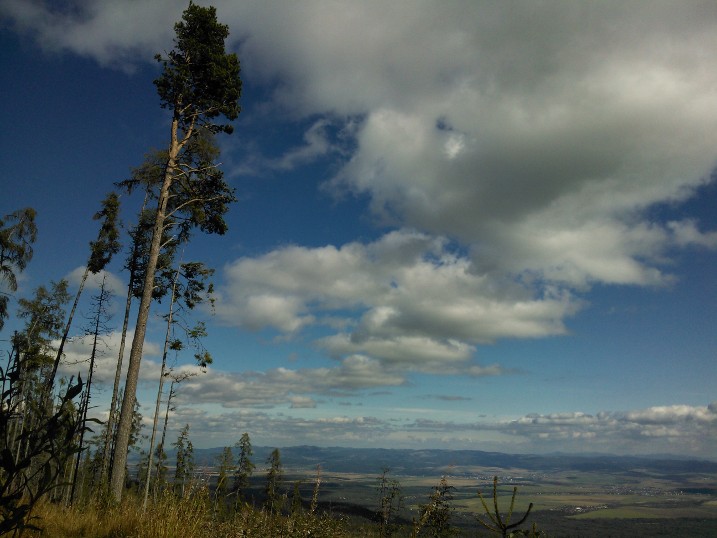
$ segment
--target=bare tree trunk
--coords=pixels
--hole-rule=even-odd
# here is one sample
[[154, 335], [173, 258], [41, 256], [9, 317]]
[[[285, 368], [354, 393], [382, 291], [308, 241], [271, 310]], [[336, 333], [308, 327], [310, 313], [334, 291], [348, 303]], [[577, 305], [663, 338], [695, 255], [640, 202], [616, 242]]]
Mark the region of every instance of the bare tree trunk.
[[79, 450], [74, 457], [74, 461], [72, 478], [69, 490], [69, 495], [66, 502], [67, 506], [71, 506], [74, 502], [77, 478], [79, 474], [79, 470], [82, 454], [84, 430], [84, 422], [85, 422], [89, 399], [89, 382], [85, 389], [85, 394], [81, 402], [79, 411], [80, 415], [79, 426], [79, 443], [78, 441]]
[[82, 278], [71, 310], [65, 328], [53, 365], [52, 370], [46, 382], [45, 394], [44, 398], [49, 401], [54, 385], [54, 381], [64, 348], [71, 326], [76, 309], [86, 281], [89, 273], [89, 265], [86, 267]]
[[177, 138], [178, 118], [175, 114], [172, 123], [169, 153], [164, 180], [160, 193], [142, 294], [129, 360], [123, 400], [120, 414], [110, 482], [110, 495], [117, 502], [121, 500], [125, 479], [127, 455], [132, 423], [141, 360], [152, 298], [155, 273], [159, 257], [170, 189], [177, 164], [176, 160], [181, 146]]
[[116, 411], [124, 352], [132, 299], [132, 283], [135, 269], [133, 262], [130, 272], [130, 283], [128, 287], [121, 339], [114, 381], [113, 390], [109, 414], [107, 424], [107, 434], [104, 441], [100, 479], [100, 484], [105, 484], [109, 471], [111, 458], [110, 457], [110, 447], [116, 420]]
[[99, 336], [103, 310], [103, 302], [107, 300], [108, 294], [105, 289], [106, 281], [105, 277], [101, 284], [95, 319], [95, 324], [93, 334], [93, 342], [87, 379], [85, 390], [85, 398], [80, 410], [79, 439], [79, 450], [77, 454], [77, 459], [75, 467], [75, 472], [70, 495], [70, 506], [74, 502], [74, 498], [79, 467], [82, 456], [85, 428], [91, 395], [91, 389]]
[[[79, 454], [74, 454], [69, 460], [66, 464], [65, 473], [65, 482], [64, 491], [63, 498], [64, 496], [63, 502], [65, 506], [69, 507], [71, 503], [72, 491], [74, 484], [76, 473], [76, 467], [74, 462], [75, 458], [79, 458]], [[69, 477], [66, 476], [69, 474]]]
[[[158, 445], [157, 451], [159, 456], [161, 456], [165, 442], [168, 422], [168, 418], [171, 407], [171, 401], [174, 395], [174, 389], [175, 381], [173, 378], [170, 385], [165, 413], [161, 439]], [[157, 467], [157, 477], [160, 477], [162, 461], [158, 456]], [[155, 498], [156, 496], [156, 488], [155, 490]]]
[[179, 267], [175, 274], [172, 286], [172, 290], [167, 319], [167, 326], [164, 345], [158, 390], [153, 422], [153, 427], [150, 440], [147, 468], [147, 477], [145, 483], [145, 487], [143, 503], [143, 510], [146, 509], [148, 498], [151, 479], [153, 459], [153, 450], [160, 410], [163, 387], [166, 370], [166, 363], [170, 340], [174, 305], [176, 293], [176, 287], [179, 276]]
[[[114, 381], [113, 390], [107, 425], [107, 435], [104, 441], [102, 460], [102, 466], [100, 476], [100, 483], [104, 485], [107, 479], [112, 459], [110, 454], [115, 445], [112, 441], [114, 437], [114, 432], [117, 416], [116, 408], [119, 395], [119, 388], [129, 320], [133, 295], [133, 285], [135, 278], [137, 267], [137, 259], [139, 246], [135, 237], [129, 268], [129, 282], [119, 351]], [[139, 215], [139, 221], [146, 206], [148, 196], [146, 193]]]

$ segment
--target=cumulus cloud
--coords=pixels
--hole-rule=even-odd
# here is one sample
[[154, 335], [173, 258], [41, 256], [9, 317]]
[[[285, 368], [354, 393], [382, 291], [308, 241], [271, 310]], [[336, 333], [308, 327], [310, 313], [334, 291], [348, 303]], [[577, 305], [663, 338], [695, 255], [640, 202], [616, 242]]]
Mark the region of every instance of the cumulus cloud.
[[531, 414], [497, 427], [502, 431], [520, 437], [530, 439], [548, 449], [573, 450], [580, 445], [579, 440], [590, 439], [590, 449], [605, 451], [616, 450], [624, 452], [635, 451], [640, 453], [659, 452], [686, 452], [696, 454], [708, 454], [717, 439], [717, 415], [714, 404], [706, 406], [672, 405], [623, 412], [607, 411], [593, 415], [579, 412], [550, 414]]
[[32, 34], [43, 48], [52, 51], [68, 51], [94, 59], [103, 65], [119, 66], [130, 70], [136, 64], [138, 55], [150, 61], [152, 56], [149, 52], [167, 49], [172, 37], [173, 22], [187, 5], [171, 0], [161, 0], [143, 5], [135, 3], [101, 1], [56, 3], [42, 0], [8, 0], [0, 11], [6, 18], [10, 19], [19, 30]]
[[[108, 271], [102, 270], [97, 273], [88, 273], [87, 279], [85, 283], [85, 290], [90, 291], [99, 291], [104, 280], [105, 286], [105, 290], [115, 295], [126, 293], [126, 285], [118, 276]], [[71, 285], [79, 286], [85, 271], [85, 266], [79, 266], [66, 275], [65, 277]]]
[[[96, 350], [94, 378], [95, 382], [112, 384], [114, 380], [122, 333], [114, 331], [99, 338]], [[65, 345], [63, 351], [63, 359], [59, 368], [60, 373], [67, 376], [76, 375], [79, 371], [85, 380], [94, 341], [93, 335], [72, 337]], [[143, 349], [143, 358], [140, 370], [140, 379], [145, 380], [159, 380], [159, 363], [149, 358], [161, 355], [161, 350], [158, 344], [146, 340]], [[123, 380], [125, 375], [133, 334], [131, 330], [127, 336], [123, 358]], [[59, 346], [59, 340], [53, 344]]]
[[[271, 413], [265, 410], [247, 409], [218, 413], [196, 408], [178, 408], [179, 423], [191, 423], [193, 433], [208, 446], [226, 444], [226, 432], [250, 431], [254, 443], [272, 446], [292, 446], [299, 440], [324, 446], [329, 438], [332, 444], [360, 447], [365, 446], [386, 445], [410, 448], [430, 447], [456, 449], [499, 450], [514, 453], [519, 452], [542, 453], [558, 451], [569, 452], [640, 454], [654, 454], [674, 452], [677, 447], [682, 455], [713, 458], [713, 449], [717, 436], [715, 405], [706, 406], [676, 406], [669, 408], [653, 408], [624, 412], [604, 411], [594, 415], [578, 412], [526, 416], [515, 420], [492, 420], [487, 417], [478, 417], [472, 422], [447, 421], [425, 418], [397, 421], [359, 414], [349, 415], [324, 414], [311, 418], [303, 418], [287, 413]], [[671, 415], [656, 424], [640, 416]]]
[[[649, 220], [646, 210], [654, 204], [684, 200], [709, 179], [717, 158], [712, 141], [717, 138], [717, 59], [707, 52], [717, 47], [717, 17], [709, 2], [694, 2], [687, 6], [655, 1], [647, 14], [640, 5], [610, 2], [569, 5], [556, 1], [514, 9], [493, 2], [467, 1], [444, 4], [403, 2], [310, 2], [289, 5], [270, 2], [217, 3], [220, 19], [229, 25], [247, 76], [275, 90], [268, 106], [312, 123], [302, 144], [263, 166], [286, 171], [332, 151], [326, 125], [346, 123], [354, 137], [353, 150], [326, 187], [332, 192], [349, 191], [369, 195], [373, 213], [384, 222], [457, 241], [470, 252], [474, 277], [485, 289], [505, 273], [533, 281], [536, 295], [480, 302], [481, 320], [497, 319], [500, 326], [481, 331], [471, 341], [503, 335], [535, 336], [563, 332], [562, 318], [573, 311], [568, 290], [584, 289], [595, 283], [653, 285], [671, 280], [662, 265], [670, 248], [689, 245], [716, 248], [715, 233], [688, 221], [666, 224]], [[184, 3], [167, 0], [147, 6], [128, 1], [71, 3], [62, 11], [41, 0], [5, 2], [4, 13], [19, 28], [32, 33], [47, 48], [75, 51], [109, 65], [170, 47], [172, 22], [180, 16]], [[272, 325], [285, 332], [296, 332], [316, 321], [304, 303], [316, 282], [301, 273], [296, 280], [309, 287], [296, 295], [267, 293], [246, 298], [254, 312], [240, 315], [240, 323], [251, 328]], [[320, 277], [334, 277], [355, 297], [359, 284], [376, 293], [363, 266], [350, 266], [350, 255], [362, 256], [360, 244], [334, 249], [283, 249], [254, 261], [255, 268], [278, 270], [282, 261], [337, 263], [352, 270], [357, 282], [322, 267]], [[424, 312], [414, 299], [413, 309], [393, 307], [391, 327], [443, 320], [442, 345], [474, 328], [464, 314], [477, 304], [439, 304], [444, 316]], [[252, 260], [242, 259], [230, 269], [246, 280]], [[324, 296], [341, 299], [334, 284]], [[270, 274], [264, 287], [277, 288]]]
[[[226, 284], [221, 290], [216, 312], [221, 320], [251, 329], [271, 327], [289, 334], [311, 325], [344, 326], [349, 328], [317, 340], [316, 345], [335, 358], [364, 355], [378, 359], [387, 367], [428, 372], [449, 372], [468, 371], [477, 344], [505, 337], [537, 337], [564, 333], [563, 318], [579, 309], [579, 302], [565, 291], [545, 291], [541, 297], [535, 297], [523, 286], [509, 280], [497, 281], [476, 273], [470, 259], [452, 252], [447, 241], [414, 231], [402, 230], [389, 233], [373, 243], [350, 243], [338, 248], [331, 246], [316, 248], [290, 246], [272, 251], [260, 257], [240, 259], [224, 268]], [[471, 369], [473, 375], [481, 375], [489, 370]]]
[[[311, 328], [330, 329], [315, 344], [338, 361], [336, 367], [311, 371], [279, 369], [259, 374], [218, 375], [203, 398], [235, 392], [234, 405], [264, 406], [273, 388], [288, 406], [294, 398], [336, 390], [401, 384], [406, 371], [501, 374], [501, 367], [471, 364], [477, 346], [500, 339], [566, 334], [565, 320], [582, 306], [578, 295], [594, 284], [657, 285], [670, 281], [668, 258], [675, 248], [717, 248], [717, 233], [693, 219], [659, 221], [650, 210], [658, 204], [686, 201], [715, 176], [717, 126], [717, 15], [711, 2], [651, 2], [650, 7], [618, 1], [513, 5], [471, 0], [448, 3], [404, 1], [307, 1], [303, 3], [216, 1], [220, 19], [228, 24], [246, 76], [272, 93], [265, 107], [310, 124], [303, 140], [277, 158], [258, 158], [263, 169], [290, 170], [332, 153], [333, 143], [328, 124], [353, 139], [323, 188], [337, 196], [355, 192], [368, 198], [375, 221], [395, 229], [378, 240], [317, 248], [290, 246], [228, 264], [217, 312], [223, 321], [254, 330], [270, 327], [292, 337]], [[171, 47], [172, 26], [187, 4], [178, 0], [138, 3], [130, 0], [51, 3], [43, 0], [6, 0], [1, 8], [4, 19], [32, 36], [47, 50], [68, 50], [121, 68]], [[670, 440], [677, 431], [694, 440], [698, 430], [714, 441], [714, 423], [670, 407], [633, 414], [531, 416], [494, 429], [514, 440], [522, 436], [556, 449], [573, 437], [601, 439], [614, 434], [633, 444], [646, 437]], [[188, 393], [200, 396], [200, 386], [187, 385]], [[301, 382], [310, 388], [293, 392]]]
[[338, 396], [353, 394], [369, 388], [399, 386], [405, 384], [405, 378], [401, 373], [386, 369], [379, 361], [360, 355], [352, 355], [341, 360], [338, 366], [327, 368], [314, 368], [290, 369], [282, 367], [268, 370], [264, 372], [250, 372], [232, 373], [209, 369], [206, 376], [196, 377], [187, 380], [183, 383], [178, 401], [199, 404], [219, 404], [224, 407], [272, 408], [288, 404], [293, 408], [316, 406], [315, 395]]

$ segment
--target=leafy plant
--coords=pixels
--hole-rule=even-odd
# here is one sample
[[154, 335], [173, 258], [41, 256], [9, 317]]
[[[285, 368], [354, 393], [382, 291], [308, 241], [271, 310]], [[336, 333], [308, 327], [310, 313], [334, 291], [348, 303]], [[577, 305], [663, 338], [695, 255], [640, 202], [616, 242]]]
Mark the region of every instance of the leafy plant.
[[[80, 451], [73, 438], [82, 426], [72, 400], [82, 392], [83, 383], [80, 377], [75, 385], [70, 381], [56, 408], [48, 412], [31, 400], [21, 400], [19, 396], [21, 391], [21, 371], [15, 367], [6, 372], [0, 368], [0, 379], [2, 383], [2, 401], [0, 405], [0, 536], [25, 529], [39, 529], [33, 522], [32, 511], [36, 504], [51, 491], [63, 485], [59, 479], [67, 461]], [[31, 413], [23, 413], [20, 406], [33, 406]], [[23, 426], [18, 433], [17, 422], [24, 420]]]

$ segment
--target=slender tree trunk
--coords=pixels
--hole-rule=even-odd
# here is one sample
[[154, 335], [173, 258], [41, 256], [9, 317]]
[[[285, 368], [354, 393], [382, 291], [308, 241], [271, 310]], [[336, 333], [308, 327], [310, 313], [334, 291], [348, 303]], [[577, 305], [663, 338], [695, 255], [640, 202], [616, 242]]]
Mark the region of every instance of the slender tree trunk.
[[110, 495], [117, 503], [121, 500], [125, 479], [127, 455], [138, 382], [140, 365], [152, 297], [155, 273], [160, 252], [169, 194], [176, 166], [176, 160], [181, 146], [177, 139], [178, 119], [175, 115], [172, 122], [170, 148], [164, 180], [160, 193], [142, 294], [129, 360], [123, 400], [120, 414], [110, 482]]
[[89, 265], [86, 267], [82, 278], [71, 310], [58, 349], [53, 365], [52, 370], [47, 380], [45, 391], [46, 389], [45, 399], [49, 399], [53, 389], [54, 381], [64, 348], [71, 326], [76, 309], [86, 281], [89, 273]]
[[[132, 254], [130, 259], [129, 270], [129, 282], [125, 307], [125, 311], [119, 351], [114, 381], [113, 390], [107, 425], [107, 435], [104, 441], [100, 479], [101, 484], [106, 484], [107, 479], [112, 459], [110, 455], [113, 446], [114, 432], [117, 416], [116, 408], [119, 395], [119, 388], [129, 320], [133, 295], [133, 285], [137, 269], [137, 260], [139, 247], [136, 237], [133, 243]], [[145, 209], [148, 197], [146, 192], [145, 197], [139, 215], [138, 221], [140, 220]]]
[[[119, 393], [119, 389], [124, 352], [132, 299], [132, 284], [135, 272], [135, 265], [133, 261], [130, 272], [130, 283], [128, 287], [121, 339], [114, 381], [113, 390], [109, 414], [107, 424], [107, 434], [104, 441], [100, 479], [100, 484], [105, 484], [109, 471], [111, 458], [110, 451], [117, 414], [116, 410]], [[136, 253], [136, 247], [133, 256], [133, 260]]]
[[[173, 379], [170, 385], [165, 413], [163, 426], [161, 438], [157, 448], [159, 456], [162, 454], [166, 438], [166, 434], [168, 423], [168, 418], [171, 407], [171, 401], [174, 395], [174, 390], [175, 380]], [[157, 465], [157, 477], [161, 476], [160, 475], [161, 471], [162, 460], [158, 458]]]
[[[65, 475], [65, 484], [63, 495], [64, 499], [62, 501], [67, 508], [71, 505], [72, 490], [73, 490], [76, 473], [77, 469], [74, 462], [75, 458], [79, 458], [79, 454], [75, 454], [66, 462]], [[67, 476], [69, 473], [69, 477]]]
[[[8, 362], [8, 366], [6, 371], [8, 375], [4, 376], [3, 381], [3, 394], [5, 394], [5, 381], [11, 373], [18, 375], [18, 380], [14, 382], [20, 385], [18, 391], [12, 393], [9, 403], [10, 415], [9, 414], [10, 424], [8, 430], [8, 437], [7, 446], [11, 451], [15, 451], [15, 445], [18, 428], [20, 424], [20, 418], [17, 414], [17, 411], [22, 402], [21, 398], [22, 396], [24, 383], [21, 376], [20, 365], [20, 351], [19, 347], [16, 343], [17, 335], [17, 331], [15, 331], [15, 337], [13, 340], [13, 348]], [[15, 465], [17, 462], [17, 457], [12, 461]]]
[[167, 326], [165, 338], [157, 397], [153, 421], [153, 427], [150, 440], [147, 468], [147, 479], [146, 477], [143, 505], [143, 510], [146, 509], [150, 487], [153, 459], [153, 450], [160, 410], [163, 387], [166, 369], [166, 363], [169, 346], [173, 316], [173, 308], [175, 300], [177, 281], [179, 277], [179, 269], [177, 269], [173, 280], [171, 296], [167, 321]]
[[73, 505], [79, 466], [81, 462], [87, 414], [91, 397], [91, 391], [100, 327], [103, 308], [103, 303], [106, 299], [105, 282], [104, 278], [101, 285], [95, 320], [95, 325], [93, 333], [93, 343], [91, 352], [89, 369], [85, 388], [86, 392], [81, 412], [79, 428], [79, 447], [70, 496], [70, 505]]
[[81, 402], [79, 413], [80, 413], [79, 428], [79, 439], [78, 443], [79, 451], [74, 455], [73, 472], [69, 490], [70, 490], [67, 502], [67, 506], [73, 506], [77, 479], [79, 474], [79, 470], [82, 454], [83, 442], [84, 426], [89, 398], [89, 384], [87, 385], [84, 397]]

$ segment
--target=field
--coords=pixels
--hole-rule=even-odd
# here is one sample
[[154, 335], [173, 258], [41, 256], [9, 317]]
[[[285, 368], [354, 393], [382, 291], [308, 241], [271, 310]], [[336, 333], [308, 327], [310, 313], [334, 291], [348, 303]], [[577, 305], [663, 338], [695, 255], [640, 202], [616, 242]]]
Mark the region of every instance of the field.
[[[481, 491], [486, 499], [492, 497], [492, 477], [499, 476], [499, 505], [503, 511], [508, 509], [513, 487], [518, 487], [513, 521], [517, 520], [533, 502], [533, 509], [525, 527], [534, 522], [550, 536], [717, 536], [717, 473], [661, 473], [652, 469], [635, 469], [621, 473], [566, 471], [535, 472], [517, 468], [469, 469], [447, 469], [448, 483], [454, 487], [454, 524], [464, 529], [479, 529], [474, 517], [484, 512], [476, 492]], [[323, 472], [320, 497], [321, 505], [336, 513], [346, 514], [358, 519], [370, 517], [377, 504], [377, 474]], [[389, 475], [400, 483], [404, 504], [401, 516], [408, 523], [416, 516], [419, 504], [425, 503], [433, 487], [438, 484], [440, 476]], [[309, 498], [315, 476], [313, 471], [287, 471], [286, 482], [302, 481], [302, 497]]]

